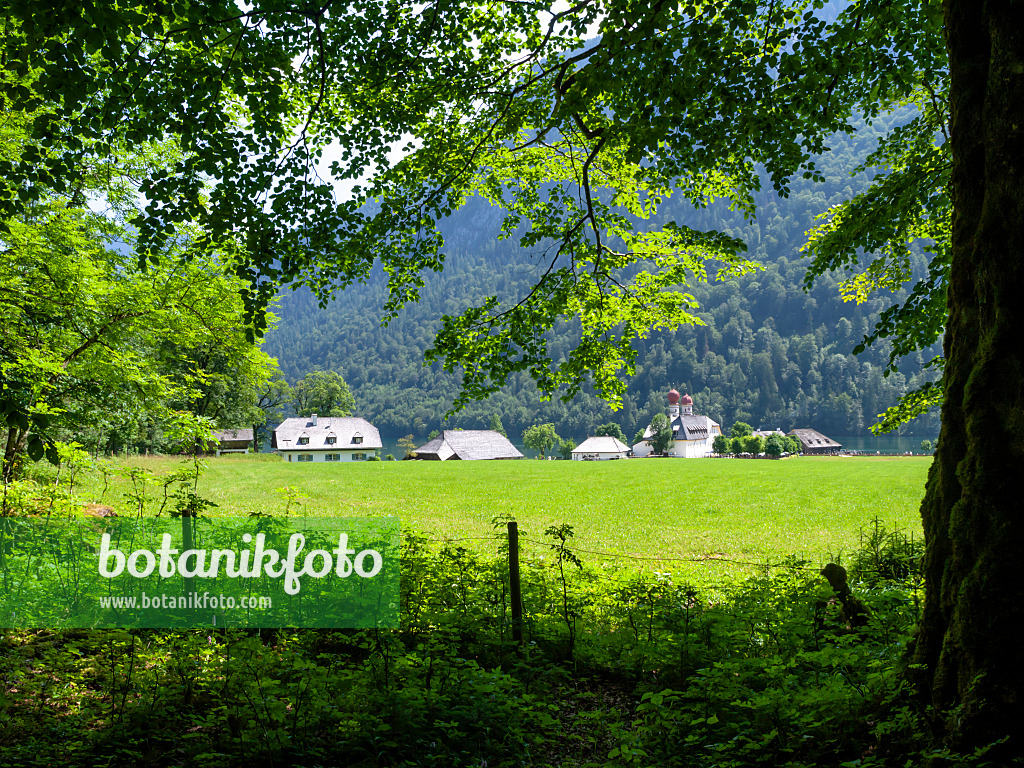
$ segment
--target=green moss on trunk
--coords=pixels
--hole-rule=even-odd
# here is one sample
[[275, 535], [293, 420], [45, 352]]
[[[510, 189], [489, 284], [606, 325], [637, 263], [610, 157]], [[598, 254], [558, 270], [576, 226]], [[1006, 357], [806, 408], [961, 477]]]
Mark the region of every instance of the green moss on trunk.
[[935, 708], [937, 729], [950, 745], [962, 748], [980, 747], [1010, 734], [1015, 741], [1002, 750], [1020, 754], [1024, 737], [1017, 735], [1024, 720], [1024, 643], [1019, 632], [1024, 623], [1024, 578], [1019, 561], [1024, 549], [1024, 375], [1021, 362], [1024, 345], [1024, 98], [1024, 3], [948, 0], [945, 10], [952, 83], [953, 201], [953, 257], [949, 292], [943, 425], [921, 512], [928, 549], [925, 562], [927, 597], [913, 661], [926, 665], [921, 681]]

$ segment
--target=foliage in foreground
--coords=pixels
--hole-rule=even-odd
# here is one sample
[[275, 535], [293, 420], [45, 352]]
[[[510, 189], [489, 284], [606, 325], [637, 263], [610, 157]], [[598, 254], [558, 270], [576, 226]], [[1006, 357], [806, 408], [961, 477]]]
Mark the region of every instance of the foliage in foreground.
[[865, 627], [850, 629], [828, 585], [806, 563], [795, 560], [762, 575], [715, 587], [679, 583], [668, 573], [641, 573], [617, 566], [588, 567], [572, 549], [572, 528], [555, 525], [547, 531], [550, 553], [523, 563], [525, 642], [518, 652], [513, 643], [505, 551], [491, 558], [410, 535], [404, 546], [400, 631], [8, 631], [0, 640], [0, 712], [6, 725], [0, 740], [0, 762], [6, 765], [93, 764], [211, 765], [488, 766], [538, 765], [593, 766], [902, 765], [926, 749], [923, 714], [896, 671], [919, 602], [911, 581], [894, 582], [875, 563], [913, 564], [914, 551], [876, 525], [855, 562], [861, 567], [857, 592], [873, 613]]

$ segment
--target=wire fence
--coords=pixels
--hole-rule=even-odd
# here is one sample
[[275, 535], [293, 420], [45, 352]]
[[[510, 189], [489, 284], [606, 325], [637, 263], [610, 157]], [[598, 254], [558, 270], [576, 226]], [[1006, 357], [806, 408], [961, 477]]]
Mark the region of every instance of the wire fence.
[[[805, 565], [807, 561], [795, 556], [791, 561], [773, 562], [763, 562], [726, 557], [720, 553], [686, 556], [653, 555], [637, 555], [589, 549], [566, 543], [563, 548], [574, 554], [585, 554], [613, 561], [627, 561], [643, 563], [689, 563], [707, 565], [718, 564], [750, 567], [766, 571], [779, 568], [820, 573], [821, 566]], [[487, 536], [473, 536], [450, 538], [417, 537], [418, 540], [448, 545], [472, 541], [507, 542], [507, 535], [503, 533]], [[539, 540], [519, 535], [518, 539], [520, 544], [527, 543], [546, 550], [558, 550], [562, 544], [548, 540]]]

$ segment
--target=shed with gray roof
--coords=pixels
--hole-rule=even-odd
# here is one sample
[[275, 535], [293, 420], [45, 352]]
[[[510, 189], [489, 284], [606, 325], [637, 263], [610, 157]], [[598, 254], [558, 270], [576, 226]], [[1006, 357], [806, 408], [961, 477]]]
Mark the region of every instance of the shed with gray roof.
[[520, 459], [524, 456], [506, 437], [495, 431], [489, 430], [444, 430], [435, 438], [414, 451], [409, 459], [441, 461], [450, 460], [479, 460]]
[[253, 440], [253, 428], [246, 429], [231, 429], [218, 431], [213, 434], [216, 441], [216, 446], [215, 451], [217, 456], [227, 453], [248, 453]]
[[631, 449], [613, 436], [595, 436], [587, 439], [572, 451], [572, 460], [607, 460], [628, 458]]

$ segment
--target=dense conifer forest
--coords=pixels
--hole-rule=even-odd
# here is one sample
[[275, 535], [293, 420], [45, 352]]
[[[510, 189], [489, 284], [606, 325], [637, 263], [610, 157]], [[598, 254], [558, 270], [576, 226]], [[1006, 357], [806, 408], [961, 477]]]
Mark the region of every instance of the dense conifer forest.
[[[523, 296], [544, 268], [539, 249], [520, 248], [516, 238], [498, 239], [503, 213], [476, 199], [445, 222], [446, 258], [444, 274], [428, 274], [420, 299], [384, 328], [378, 322], [386, 295], [386, 277], [378, 269], [368, 282], [338, 293], [324, 310], [307, 290], [282, 294], [277, 309], [279, 324], [268, 336], [264, 349], [276, 358], [292, 384], [312, 369], [341, 371], [356, 397], [355, 413], [370, 419], [386, 436], [423, 435], [440, 427], [487, 428], [496, 413], [513, 438], [535, 422], [553, 422], [562, 437], [584, 438], [599, 424], [616, 421], [630, 437], [665, 407], [665, 393], [672, 387], [693, 394], [696, 410], [727, 426], [739, 420], [767, 429], [812, 426], [827, 434], [866, 434], [879, 415], [904, 392], [935, 376], [922, 365], [939, 353], [937, 346], [900, 361], [899, 371], [884, 375], [891, 347], [881, 340], [857, 356], [851, 352], [874, 326], [879, 312], [901, 296], [875, 297], [862, 304], [843, 300], [840, 274], [822, 276], [807, 292], [802, 287], [807, 264], [800, 251], [818, 215], [867, 187], [871, 171], [851, 175], [882, 133], [909, 118], [905, 111], [862, 126], [855, 136], [834, 138], [832, 151], [816, 163], [825, 181], [795, 180], [788, 198], [766, 191], [759, 194], [757, 220], [746, 222], [741, 213], [718, 204], [698, 211], [668, 199], [647, 224], [652, 230], [671, 220], [698, 229], [714, 229], [743, 240], [762, 270], [738, 279], [716, 281], [711, 265], [707, 283], [695, 281], [685, 289], [700, 303], [697, 314], [705, 324], [657, 332], [638, 344], [637, 367], [620, 410], [615, 411], [589, 392], [568, 401], [544, 401], [528, 376], [519, 373], [500, 392], [443, 420], [457, 393], [458, 378], [422, 361], [442, 314], [454, 314], [492, 294], [511, 301]], [[554, 362], [569, 348], [578, 329], [566, 324], [553, 338], [551, 348]], [[932, 435], [938, 432], [938, 414], [928, 414], [905, 427], [911, 434]], [[917, 255], [913, 268], [917, 277], [926, 270], [925, 256]]]

